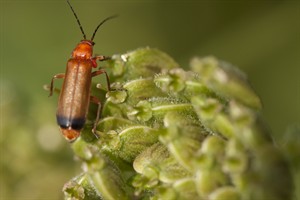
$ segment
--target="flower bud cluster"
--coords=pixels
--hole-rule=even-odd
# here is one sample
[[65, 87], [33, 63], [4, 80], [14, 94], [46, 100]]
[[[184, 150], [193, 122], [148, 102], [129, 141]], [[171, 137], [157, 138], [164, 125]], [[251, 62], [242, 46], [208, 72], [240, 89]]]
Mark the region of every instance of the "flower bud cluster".
[[166, 54], [156, 49], [144, 48], [121, 55], [114, 55], [107, 65], [112, 83], [112, 91], [108, 91], [103, 99], [102, 115], [97, 128], [98, 139], [87, 139], [84, 135], [91, 135], [91, 128], [86, 128], [86, 132], [73, 145], [75, 155], [82, 161], [83, 173], [66, 184], [64, 190], [66, 199], [149, 199], [191, 199], [226, 200], [273, 199], [271, 200], [291, 199], [292, 178], [288, 167], [283, 157], [273, 143], [270, 134], [260, 118], [259, 111], [261, 107], [261, 101], [247, 82], [245, 75], [232, 66], [213, 57], [197, 58], [192, 59], [190, 71], [184, 70], [171, 58]]

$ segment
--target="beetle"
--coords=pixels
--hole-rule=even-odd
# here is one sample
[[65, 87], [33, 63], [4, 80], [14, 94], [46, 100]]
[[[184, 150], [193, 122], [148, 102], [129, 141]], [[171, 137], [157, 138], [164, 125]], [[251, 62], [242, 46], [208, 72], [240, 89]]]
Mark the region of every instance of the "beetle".
[[97, 68], [97, 61], [103, 61], [111, 58], [110, 57], [104, 56], [92, 56], [94, 43], [93, 40], [100, 26], [107, 21], [117, 16], [115, 15], [104, 19], [96, 28], [90, 40], [87, 39], [79, 19], [69, 1], [70, 0], [66, 0], [76, 19], [84, 39], [80, 41], [72, 52], [71, 57], [68, 61], [65, 73], [62, 73], [54, 75], [51, 81], [50, 88], [50, 92], [49, 96], [52, 96], [54, 80], [57, 79], [64, 79], [61, 91], [60, 92], [56, 116], [57, 122], [63, 135], [67, 141], [72, 142], [76, 140], [80, 135], [80, 133], [84, 126], [90, 102], [98, 104], [97, 114], [92, 131], [97, 138], [96, 130], [96, 126], [99, 120], [102, 107], [99, 99], [94, 96], [90, 96], [92, 77], [105, 73], [108, 90], [110, 92], [110, 84], [108, 75], [104, 69], [100, 69], [92, 72], [92, 68]]

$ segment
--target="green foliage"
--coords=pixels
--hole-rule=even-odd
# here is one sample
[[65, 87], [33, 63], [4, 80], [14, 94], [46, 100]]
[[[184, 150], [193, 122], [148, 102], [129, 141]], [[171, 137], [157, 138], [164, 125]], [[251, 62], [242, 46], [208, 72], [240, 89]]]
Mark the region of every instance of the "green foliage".
[[[90, 123], [87, 125], [80, 138], [72, 144], [75, 155], [82, 163], [83, 172], [65, 185], [63, 190], [66, 199], [188, 199], [231, 200], [268, 199], [272, 200], [293, 199], [293, 177], [288, 164], [281, 152], [273, 143], [270, 134], [260, 118], [259, 113], [261, 106], [260, 100], [248, 83], [244, 74], [232, 66], [213, 57], [195, 58], [191, 60], [191, 71], [186, 71], [180, 68], [173, 59], [164, 53], [156, 49], [144, 48], [121, 55], [115, 55], [112, 60], [107, 62], [107, 67], [110, 71], [113, 91], [100, 90], [104, 107], [101, 119], [97, 127], [97, 132], [100, 137], [99, 141], [92, 135]], [[91, 123], [95, 116], [91, 113], [89, 116]], [[295, 159], [297, 155], [292, 155], [290, 160]], [[286, 148], [291, 151], [294, 146]]]

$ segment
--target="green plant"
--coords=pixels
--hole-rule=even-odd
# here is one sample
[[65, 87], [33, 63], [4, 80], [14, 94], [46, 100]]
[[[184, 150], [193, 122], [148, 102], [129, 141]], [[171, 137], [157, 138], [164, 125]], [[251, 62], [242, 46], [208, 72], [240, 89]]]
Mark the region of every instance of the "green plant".
[[184, 71], [171, 57], [156, 49], [144, 48], [121, 55], [116, 55], [107, 63], [113, 90], [108, 92], [103, 89], [95, 86], [93, 90], [97, 91], [103, 103], [102, 119], [96, 128], [101, 139], [96, 139], [91, 132], [92, 121], [95, 117], [95, 108], [91, 106], [88, 118], [92, 120], [86, 126], [80, 138], [71, 145], [75, 154], [82, 164], [83, 172], [64, 185], [65, 199], [200, 199], [223, 200], [246, 199], [271, 200], [292, 199], [293, 191], [293, 181], [289, 166], [281, 152], [274, 144], [268, 130], [262, 121], [259, 112], [261, 108], [261, 102], [249, 85], [244, 74], [229, 64], [212, 57], [194, 58], [191, 62], [191, 71]]

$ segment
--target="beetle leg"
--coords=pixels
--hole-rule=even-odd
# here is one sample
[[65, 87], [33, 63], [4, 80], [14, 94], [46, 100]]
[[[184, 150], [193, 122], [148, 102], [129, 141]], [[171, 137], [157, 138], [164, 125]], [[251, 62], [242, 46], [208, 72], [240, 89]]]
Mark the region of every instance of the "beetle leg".
[[99, 75], [104, 73], [106, 77], [106, 79], [108, 91], [111, 91], [109, 77], [107, 73], [104, 69], [102, 69], [92, 72], [92, 77]]
[[94, 123], [94, 125], [92, 130], [93, 134], [97, 137], [95, 138], [99, 138], [99, 136], [96, 132], [96, 129], [98, 122], [99, 121], [102, 109], [102, 105], [100, 100], [96, 97], [94, 96], [90, 96], [90, 101], [96, 104], [98, 104], [98, 107], [97, 112], [96, 119]]
[[54, 75], [51, 81], [50, 88], [50, 92], [49, 97], [52, 96], [53, 92], [53, 88], [54, 80], [57, 79], [64, 78], [65, 76], [65, 74], [62, 73]]
[[96, 61], [99, 60], [97, 61], [102, 61], [109, 60], [112, 58], [108, 56], [99, 55], [97, 57], [96, 55], [93, 59]]
[[93, 67], [96, 68], [97, 66], [97, 60], [100, 61], [110, 60], [112, 58], [108, 56], [98, 55], [100, 56], [96, 56], [91, 59], [92, 61]]

